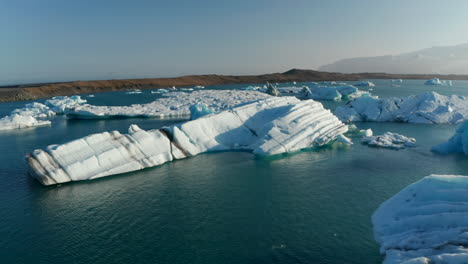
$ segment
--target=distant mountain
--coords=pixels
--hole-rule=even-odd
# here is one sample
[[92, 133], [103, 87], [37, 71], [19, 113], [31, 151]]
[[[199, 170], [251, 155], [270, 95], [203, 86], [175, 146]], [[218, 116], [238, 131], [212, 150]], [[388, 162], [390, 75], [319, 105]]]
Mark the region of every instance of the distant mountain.
[[363, 57], [346, 59], [340, 60], [334, 63], [322, 66], [318, 69], [322, 71], [348, 73], [373, 72], [382, 72], [394, 74], [400, 74], [404, 73], [415, 74], [468, 74], [468, 43], [454, 46], [442, 46], [429, 48], [418, 51], [396, 55], [392, 55], [372, 57]]

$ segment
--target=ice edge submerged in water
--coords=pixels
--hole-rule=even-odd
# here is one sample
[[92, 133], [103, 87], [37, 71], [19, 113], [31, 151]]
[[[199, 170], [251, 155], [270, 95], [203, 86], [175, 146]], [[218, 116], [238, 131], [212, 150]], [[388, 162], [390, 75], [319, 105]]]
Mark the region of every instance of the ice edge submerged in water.
[[52, 145], [42, 150], [36, 150], [26, 156], [30, 169], [30, 174], [44, 185], [50, 185], [72, 181], [88, 180], [116, 174], [134, 171], [163, 164], [170, 161], [196, 155], [203, 152], [237, 150], [247, 150], [259, 155], [273, 155], [297, 151], [301, 149], [324, 145], [335, 139], [347, 131], [348, 127], [340, 121], [328, 110], [324, 109], [321, 103], [311, 100], [302, 101], [294, 97], [272, 97], [267, 99], [237, 107], [191, 121], [176, 125], [148, 131], [142, 130], [136, 125], [130, 126], [128, 134], [122, 134], [116, 131], [94, 134], [60, 145]]
[[458, 264], [467, 263], [468, 257], [468, 176], [446, 175], [432, 175], [408, 186], [380, 205], [372, 217], [375, 238], [381, 247], [380, 252], [385, 255], [384, 264], [409, 263], [451, 263]]

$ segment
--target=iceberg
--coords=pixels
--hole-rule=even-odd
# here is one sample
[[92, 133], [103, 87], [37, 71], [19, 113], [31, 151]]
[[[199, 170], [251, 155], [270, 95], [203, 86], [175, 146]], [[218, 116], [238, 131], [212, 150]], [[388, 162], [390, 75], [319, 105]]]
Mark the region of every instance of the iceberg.
[[468, 118], [468, 101], [465, 97], [455, 95], [447, 96], [441, 95], [435, 92], [428, 92], [417, 95], [399, 98], [395, 97], [380, 99], [367, 96], [361, 97], [349, 102], [345, 105], [337, 108], [335, 113], [343, 122], [360, 122], [364, 121], [387, 122], [397, 122], [420, 123], [432, 124], [435, 123], [450, 123], [454, 124], [462, 122]]
[[45, 118], [53, 116], [57, 115], [56, 114], [56, 112], [52, 111], [52, 109], [44, 104], [36, 102], [32, 102], [32, 103], [27, 104], [22, 108], [13, 110], [10, 114], [11, 115], [18, 114], [16, 115], [26, 116], [30, 116], [36, 118]]
[[0, 130], [18, 129], [39, 126], [50, 125], [51, 121], [41, 121], [36, 118], [47, 118], [58, 114], [62, 114], [68, 110], [86, 102], [87, 101], [78, 96], [59, 96], [46, 100], [43, 105], [42, 103], [34, 102], [27, 104], [22, 108], [13, 110], [10, 115], [1, 119], [0, 126]]
[[6, 116], [0, 119], [0, 130], [8, 130], [25, 128], [41, 126], [50, 125], [51, 123], [50, 121], [44, 120], [38, 120], [32, 116], [25, 116], [17, 114], [11, 114], [13, 115]]
[[370, 146], [386, 148], [397, 149], [402, 149], [406, 147], [416, 147], [416, 139], [408, 137], [395, 133], [387, 132], [382, 135], [372, 136], [372, 130], [368, 130], [362, 131], [361, 134], [365, 134], [361, 141], [365, 144]]
[[151, 94], [157, 94], [166, 93], [170, 91], [166, 89], [165, 89], [158, 89], [154, 91], [151, 91]]
[[192, 105], [189, 107], [190, 113], [190, 119], [193, 120], [203, 116], [211, 114], [215, 112], [215, 110], [214, 109], [209, 107], [207, 104], [202, 103], [199, 103]]
[[128, 134], [122, 134], [116, 131], [94, 134], [60, 145], [51, 145], [42, 150], [36, 150], [26, 156], [31, 175], [45, 185], [49, 185], [73, 181], [87, 180], [153, 167], [175, 159], [181, 159], [205, 152], [239, 150], [250, 151], [257, 155], [274, 155], [293, 152], [308, 148], [325, 145], [347, 131], [347, 126], [340, 121], [328, 110], [324, 109], [321, 103], [311, 100], [302, 101], [294, 97], [271, 97], [266, 99], [239, 106], [177, 125], [146, 131], [139, 128], [135, 125], [130, 126]]
[[67, 116], [71, 118], [84, 119], [98, 119], [120, 117], [151, 117], [155, 118], [182, 117], [189, 117], [191, 113], [189, 107], [194, 104], [200, 103], [205, 104], [216, 112], [225, 109], [245, 103], [267, 98], [271, 96], [264, 93], [253, 91], [225, 90], [203, 90], [189, 93], [183, 92], [171, 92], [162, 94], [163, 98], [159, 98], [152, 102], [147, 104], [136, 104], [128, 106], [96, 106], [87, 104], [81, 105], [67, 111]]
[[133, 94], [140, 94], [143, 92], [139, 89], [133, 89], [129, 90], [125, 93], [130, 95]]
[[372, 220], [375, 240], [380, 244], [380, 253], [385, 255], [384, 264], [414, 263], [428, 264], [433, 263], [450, 263], [457, 264], [468, 263], [468, 177], [451, 175], [430, 175], [419, 181], [408, 186], [379, 206], [372, 216]]
[[466, 121], [460, 125], [457, 129], [455, 135], [446, 142], [435, 146], [430, 149], [434, 152], [442, 154], [455, 153], [463, 153], [468, 156], [468, 121]]
[[273, 96], [278, 96], [280, 93], [277, 87], [269, 83], [268, 82], [267, 87], [266, 93]]
[[45, 101], [45, 105], [49, 107], [51, 110], [57, 114], [64, 114], [67, 110], [75, 107], [82, 104], [86, 103], [87, 101], [83, 99], [82, 100], [80, 96], [74, 95], [76, 96], [57, 96]]
[[331, 100], [338, 101], [346, 99], [352, 99], [364, 96], [373, 96], [369, 92], [361, 91], [355, 86], [344, 84], [337, 86], [314, 86], [310, 87], [304, 86], [301, 91], [301, 97], [318, 100]]
[[425, 81], [425, 83], [423, 84], [428, 85], [441, 85], [444, 83], [438, 78], [433, 78], [433, 79]]
[[356, 86], [367, 87], [373, 87], [376, 85], [372, 82], [368, 81], [363, 81], [365, 82], [361, 82], [354, 85]]

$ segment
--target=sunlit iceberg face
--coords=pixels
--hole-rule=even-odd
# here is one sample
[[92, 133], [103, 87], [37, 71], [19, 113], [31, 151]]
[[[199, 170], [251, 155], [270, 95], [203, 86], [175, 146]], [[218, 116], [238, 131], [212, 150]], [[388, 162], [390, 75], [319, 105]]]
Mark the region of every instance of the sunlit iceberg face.
[[451, 123], [456, 124], [468, 119], [468, 101], [465, 97], [455, 95], [447, 96], [441, 95], [435, 92], [427, 92], [418, 95], [398, 98], [396, 97], [380, 99], [369, 97], [361, 97], [354, 100], [343, 106], [337, 108], [335, 113], [343, 122], [359, 122], [363, 121], [386, 122], [397, 122], [420, 123], [432, 124], [435, 123]]
[[[137, 170], [162, 164], [175, 159], [180, 159], [206, 152], [218, 151], [241, 150], [250, 151], [258, 155], [275, 155], [294, 152], [307, 148], [324, 145], [334, 140], [348, 130], [347, 126], [340, 121], [328, 110], [324, 109], [321, 103], [311, 100], [302, 101], [294, 97], [271, 97], [266, 99], [236, 107], [177, 125], [148, 131], [142, 130], [135, 126], [131, 126], [128, 134], [121, 134], [116, 131], [95, 134], [61, 145], [52, 145], [43, 150], [36, 150], [26, 156], [31, 170], [31, 174], [43, 184], [48, 185], [72, 181], [87, 180]], [[345, 137], [340, 137], [340, 141], [346, 141]]]

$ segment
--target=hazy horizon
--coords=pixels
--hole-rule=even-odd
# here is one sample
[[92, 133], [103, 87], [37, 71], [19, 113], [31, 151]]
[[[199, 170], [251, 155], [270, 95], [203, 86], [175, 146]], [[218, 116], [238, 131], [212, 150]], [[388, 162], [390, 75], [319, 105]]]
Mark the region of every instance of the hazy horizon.
[[68, 2], [55, 0], [42, 2], [32, 0], [8, 1], [0, 0], [0, 27], [4, 41], [0, 42], [0, 84], [105, 79], [164, 77], [199, 74], [251, 75], [286, 71], [292, 68], [317, 70], [321, 66], [347, 58], [368, 57], [403, 54], [437, 46], [449, 46], [468, 43], [468, 35], [462, 34], [468, 26], [468, 20], [464, 12], [468, 7], [468, 1], [455, 1], [441, 6], [438, 1], [405, 1], [401, 0], [389, 2], [364, 1], [296, 1], [287, 3], [283, 1], [241, 1], [222, 3], [215, 1], [201, 1], [194, 3], [187, 1], [169, 2], [155, 1], [90, 1]]

